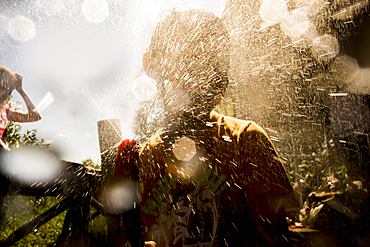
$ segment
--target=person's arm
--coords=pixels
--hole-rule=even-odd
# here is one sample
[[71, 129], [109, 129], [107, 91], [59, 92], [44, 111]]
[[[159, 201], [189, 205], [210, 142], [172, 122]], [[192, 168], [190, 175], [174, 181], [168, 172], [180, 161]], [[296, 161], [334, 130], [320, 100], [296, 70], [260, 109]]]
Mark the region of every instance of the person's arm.
[[23, 113], [18, 111], [13, 111], [11, 115], [9, 117], [9, 121], [18, 122], [33, 122], [37, 121], [41, 119], [41, 116], [37, 110], [36, 107], [32, 101], [28, 96], [24, 90], [22, 86], [22, 76], [18, 74], [16, 74], [17, 80], [18, 78], [16, 89], [22, 97], [24, 101], [26, 104], [28, 112], [27, 113]]
[[245, 131], [240, 139], [242, 147], [242, 156], [245, 162], [240, 168], [238, 173], [241, 185], [244, 191], [246, 207], [255, 232], [255, 241], [264, 246], [291, 246], [289, 234], [288, 225], [286, 221], [285, 210], [282, 203], [285, 195], [289, 194], [293, 190], [288, 178], [286, 171], [272, 143], [264, 131], [255, 123], [251, 123]]

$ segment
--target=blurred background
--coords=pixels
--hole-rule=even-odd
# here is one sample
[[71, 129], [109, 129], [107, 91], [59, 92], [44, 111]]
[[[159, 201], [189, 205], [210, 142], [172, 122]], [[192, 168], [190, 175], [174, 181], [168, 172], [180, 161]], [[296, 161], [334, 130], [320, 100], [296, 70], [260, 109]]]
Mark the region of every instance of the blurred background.
[[[5, 0], [0, 2], [0, 65], [8, 68], [22, 75], [24, 88], [41, 112], [42, 120], [35, 123], [22, 124], [23, 129], [37, 129], [37, 136], [48, 141], [54, 149], [58, 149], [61, 159], [77, 162], [90, 158], [94, 163], [100, 163], [100, 155], [96, 121], [114, 118], [120, 119], [123, 138], [133, 138], [134, 134], [130, 126], [140, 102], [155, 93], [155, 87], [141, 87], [132, 93], [130, 89], [136, 79], [144, 75], [142, 67], [142, 57], [149, 43], [152, 29], [162, 14], [176, 6], [183, 5], [197, 5], [205, 7], [221, 15], [227, 1], [180, 1], [156, 0], [130, 1], [108, 0], [57, 0], [53, 1], [41, 0]], [[14, 92], [12, 100], [25, 106], [20, 95]]]

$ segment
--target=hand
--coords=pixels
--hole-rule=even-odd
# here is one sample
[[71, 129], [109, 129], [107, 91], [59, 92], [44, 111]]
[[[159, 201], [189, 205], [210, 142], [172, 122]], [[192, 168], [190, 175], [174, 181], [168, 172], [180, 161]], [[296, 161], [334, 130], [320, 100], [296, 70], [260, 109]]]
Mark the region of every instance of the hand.
[[10, 151], [10, 149], [7, 143], [4, 143], [0, 138], [0, 144], [3, 148], [4, 150], [9, 151]]
[[16, 78], [17, 80], [15, 84], [15, 88], [17, 91], [22, 88], [22, 76], [19, 74], [15, 73]]

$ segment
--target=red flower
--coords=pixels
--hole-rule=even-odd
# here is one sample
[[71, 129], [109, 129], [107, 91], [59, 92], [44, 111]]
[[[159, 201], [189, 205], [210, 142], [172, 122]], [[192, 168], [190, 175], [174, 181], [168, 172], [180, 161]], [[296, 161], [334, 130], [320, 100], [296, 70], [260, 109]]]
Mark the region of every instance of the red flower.
[[128, 178], [132, 179], [136, 181], [138, 178], [136, 163], [138, 159], [139, 148], [140, 148], [138, 143], [135, 140], [131, 139], [126, 139], [121, 142], [121, 143], [118, 148], [114, 173], [115, 177], [119, 177]]

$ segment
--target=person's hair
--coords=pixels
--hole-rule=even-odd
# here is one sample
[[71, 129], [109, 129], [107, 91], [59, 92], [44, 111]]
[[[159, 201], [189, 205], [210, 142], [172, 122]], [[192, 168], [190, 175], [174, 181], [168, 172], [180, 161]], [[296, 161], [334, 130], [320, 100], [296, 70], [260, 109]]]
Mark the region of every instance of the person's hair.
[[190, 85], [195, 80], [199, 83], [203, 83], [206, 88], [210, 87], [217, 90], [216, 94], [224, 94], [228, 84], [229, 54], [228, 39], [228, 33], [220, 18], [210, 11], [201, 8], [187, 7], [182, 7], [174, 9], [165, 15], [155, 27], [148, 50], [147, 71], [148, 75], [157, 80], [159, 92], [163, 93], [166, 84], [170, 83], [173, 88], [185, 83]]
[[14, 73], [10, 70], [4, 67], [0, 67], [0, 103], [1, 105], [4, 101], [11, 93], [15, 87], [15, 82], [16, 84], [17, 79]]

